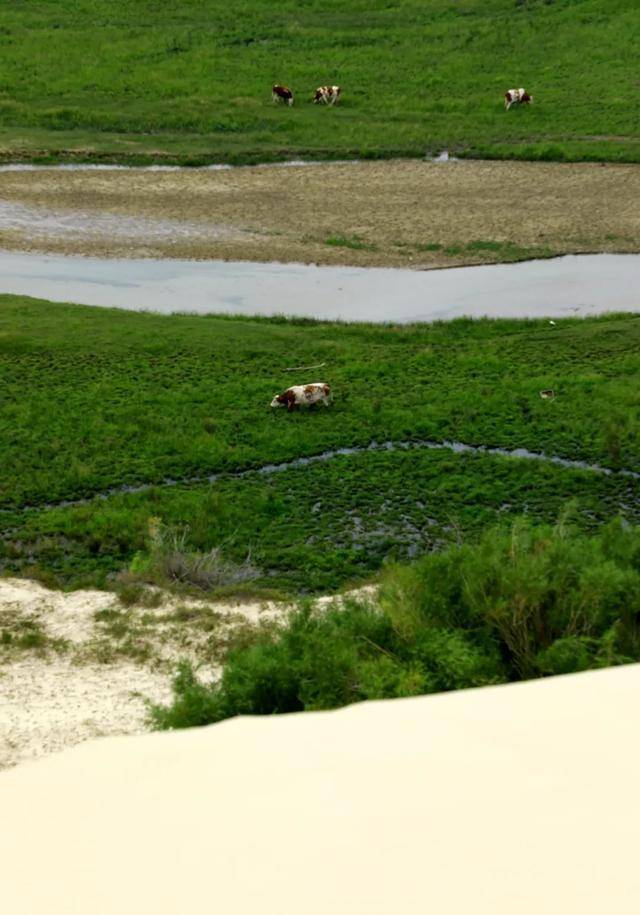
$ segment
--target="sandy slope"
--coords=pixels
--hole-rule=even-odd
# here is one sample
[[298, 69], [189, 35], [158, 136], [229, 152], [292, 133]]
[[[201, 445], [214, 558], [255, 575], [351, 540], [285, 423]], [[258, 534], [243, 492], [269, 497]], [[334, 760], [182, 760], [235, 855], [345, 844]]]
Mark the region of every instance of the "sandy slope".
[[[256, 603], [220, 604], [160, 596], [158, 607], [122, 607], [114, 594], [97, 591], [78, 591], [68, 594], [48, 590], [33, 581], [0, 578], [0, 633], [12, 633], [12, 643], [0, 645], [0, 769], [68, 747], [95, 736], [140, 733], [147, 729], [144, 697], [165, 702], [170, 696], [171, 675], [175, 661], [186, 656], [199, 665], [203, 678], [211, 678], [218, 670], [217, 658], [227, 639], [242, 627], [255, 626], [281, 616], [286, 607]], [[35, 630], [42, 644], [27, 648], [17, 647], [14, 640]], [[99, 615], [114, 610], [117, 619], [104, 621]]]
[[279, 915], [541, 915], [635, 915], [640, 909], [640, 872], [637, 866], [640, 814], [637, 778], [640, 749], [637, 726], [640, 664], [626, 667], [521, 684], [360, 705], [336, 712], [240, 719], [193, 731], [100, 741], [0, 774], [0, 857], [5, 871], [0, 886], [0, 908], [15, 915], [173, 915], [180, 912]]

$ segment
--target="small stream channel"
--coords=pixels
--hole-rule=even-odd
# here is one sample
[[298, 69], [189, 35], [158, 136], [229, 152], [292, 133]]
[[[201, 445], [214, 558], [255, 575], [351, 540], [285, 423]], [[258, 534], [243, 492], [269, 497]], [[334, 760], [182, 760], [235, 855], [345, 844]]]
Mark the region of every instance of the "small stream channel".
[[297, 458], [279, 463], [271, 463], [241, 471], [188, 476], [181, 478], [166, 478], [158, 482], [116, 486], [89, 497], [25, 506], [12, 511], [16, 512], [37, 511], [49, 509], [85, 505], [97, 499], [105, 500], [114, 495], [139, 493], [160, 487], [188, 486], [206, 483], [213, 484], [220, 479], [241, 479], [251, 475], [270, 475], [328, 461], [341, 456], [361, 455], [366, 453], [420, 450], [424, 449], [449, 451], [455, 454], [474, 454], [495, 456], [520, 460], [531, 460], [552, 464], [566, 468], [585, 471], [604, 475], [640, 479], [640, 472], [625, 469], [615, 470], [596, 464], [549, 455], [542, 452], [533, 452], [523, 448], [509, 450], [497, 447], [475, 446], [459, 442], [443, 441], [387, 441], [380, 444], [374, 440], [365, 446], [339, 448], [325, 451], [320, 454]]

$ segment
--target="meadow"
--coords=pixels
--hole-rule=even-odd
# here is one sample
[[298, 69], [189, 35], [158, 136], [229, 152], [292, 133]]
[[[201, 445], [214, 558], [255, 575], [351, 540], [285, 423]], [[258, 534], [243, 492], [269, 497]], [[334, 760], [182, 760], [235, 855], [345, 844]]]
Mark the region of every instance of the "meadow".
[[[220, 162], [245, 163], [293, 158], [380, 158], [430, 155], [446, 148], [464, 156], [553, 160], [640, 161], [637, 41], [640, 13], [636, 0], [398, 0], [391, 2], [281, 1], [278, 6], [258, 0], [242, 0], [230, 6], [215, 0], [185, 0], [177, 5], [148, 0], [37, 0], [5, 0], [0, 11], [0, 157], [9, 159], [203, 163]], [[310, 104], [316, 85], [336, 82], [344, 88], [341, 104], [329, 110]], [[523, 85], [534, 93], [534, 105], [504, 113], [502, 99], [505, 89]], [[297, 95], [292, 109], [272, 106], [269, 92], [274, 81], [290, 85]]]
[[[416, 446], [452, 440], [478, 446], [518, 448], [597, 463], [612, 470], [639, 470], [638, 389], [640, 320], [628, 315], [565, 321], [469, 321], [413, 326], [338, 324], [294, 320], [154, 315], [74, 306], [4, 295], [0, 301], [0, 436], [3, 470], [0, 485], [0, 571], [38, 576], [58, 586], [112, 585], [126, 569], [168, 584], [166, 570], [150, 568], [150, 519], [196, 558], [218, 550], [239, 567], [248, 559], [258, 571], [250, 586], [294, 594], [333, 590], [368, 579], [388, 560], [414, 558], [457, 539], [473, 536], [497, 518], [508, 519], [525, 511], [536, 520], [552, 522], [570, 502], [579, 528], [592, 531], [616, 513], [636, 522], [638, 479], [483, 453], [455, 453]], [[332, 384], [333, 406], [291, 414], [268, 407], [273, 394], [300, 379], [287, 368], [320, 364], [312, 373]], [[407, 447], [346, 455], [280, 472], [259, 472], [268, 465], [341, 448], [366, 447], [372, 442], [404, 442]], [[542, 400], [539, 391], [553, 388], [555, 400]]]

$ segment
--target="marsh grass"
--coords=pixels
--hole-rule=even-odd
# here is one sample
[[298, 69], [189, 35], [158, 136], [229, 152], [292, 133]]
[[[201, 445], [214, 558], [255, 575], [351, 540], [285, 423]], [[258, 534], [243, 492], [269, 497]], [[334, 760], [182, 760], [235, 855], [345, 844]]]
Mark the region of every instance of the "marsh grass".
[[[368, 580], [385, 562], [411, 559], [439, 549], [460, 537], [475, 536], [498, 518], [505, 519], [525, 510], [531, 518], [551, 522], [568, 502], [575, 505], [576, 522], [583, 530], [594, 530], [619, 513], [631, 523], [640, 523], [639, 483], [624, 477], [611, 477], [549, 465], [485, 455], [461, 455], [426, 451], [365, 453], [295, 469], [269, 478], [259, 474], [221, 480], [214, 486], [173, 487], [151, 493], [125, 494], [82, 506], [26, 513], [0, 541], [5, 548], [17, 539], [29, 549], [31, 562], [50, 570], [49, 575], [58, 586], [113, 586], [119, 592], [123, 578], [134, 585], [150, 579], [184, 593], [203, 591], [147, 571], [142, 576], [121, 571], [149, 561], [149, 516], [161, 517], [165, 528], [183, 531], [185, 518], [191, 519], [185, 552], [203, 556], [222, 545], [225, 559], [242, 567], [249, 549], [261, 576], [244, 583], [215, 588], [207, 593], [218, 599], [280, 599], [290, 593], [326, 593]], [[31, 566], [14, 557], [0, 560], [4, 571], [31, 576]], [[99, 538], [101, 546], [97, 553], [92, 546]]]
[[[371, 440], [448, 440], [537, 451], [640, 470], [640, 425], [635, 394], [640, 373], [640, 320], [631, 315], [556, 322], [468, 320], [428, 325], [374, 325], [228, 317], [163, 316], [49, 303], [22, 297], [0, 297], [0, 426], [4, 461], [0, 481], [0, 525], [9, 529], [13, 510], [92, 495], [126, 484], [158, 484], [147, 495], [150, 505], [160, 496], [163, 480], [245, 470], [342, 447], [367, 445]], [[297, 380], [287, 367], [320, 364], [335, 394], [331, 410], [287, 413], [268, 408], [274, 393]], [[31, 548], [15, 539], [9, 549], [26, 563]], [[541, 402], [538, 391], [552, 387], [559, 395], [554, 403]], [[90, 548], [99, 557], [106, 532], [96, 531]]]
[[204, 591], [210, 591], [222, 587], [243, 585], [260, 577], [260, 573], [251, 562], [249, 555], [239, 564], [225, 557], [220, 546], [214, 546], [204, 552], [198, 552], [189, 547], [188, 528], [177, 529], [168, 527], [157, 517], [150, 517], [148, 524], [148, 537], [146, 549], [135, 554], [129, 569], [129, 575], [134, 579], [162, 586], [178, 583]]
[[[632, 479], [498, 457], [417, 450], [365, 452], [270, 475], [254, 472], [264, 465], [376, 441], [458, 440], [473, 444], [537, 451], [638, 470], [640, 449], [637, 403], [640, 321], [629, 315], [577, 321], [459, 321], [440, 325], [380, 326], [214, 317], [163, 317], [53, 304], [8, 296], [0, 300], [0, 423], [4, 460], [0, 491], [0, 572], [34, 577], [53, 587], [115, 586], [130, 603], [141, 597], [145, 582], [224, 597], [332, 591], [367, 579], [387, 561], [414, 558], [440, 548], [460, 533], [471, 536], [496, 519], [525, 511], [540, 521], [552, 521], [567, 502], [575, 501], [581, 528], [593, 530], [617, 513], [638, 522], [638, 483]], [[321, 363], [336, 395], [330, 410], [276, 416], [268, 405], [274, 392], [293, 381], [285, 367]], [[46, 507], [47, 501], [84, 497], [119, 485], [148, 483], [146, 491], [116, 494], [75, 506]], [[162, 479], [209, 475], [219, 473], [215, 483], [163, 485]], [[163, 534], [154, 548], [149, 535], [149, 518], [159, 518]], [[559, 394], [553, 402], [542, 401], [538, 392], [551, 387]], [[238, 478], [224, 471], [248, 472]]]
[[0, 660], [6, 662], [14, 659], [24, 654], [35, 654], [39, 657], [45, 657], [53, 653], [66, 653], [69, 649], [69, 642], [62, 638], [56, 638], [49, 635], [42, 621], [36, 616], [30, 617], [8, 608], [0, 608]]
[[355, 250], [376, 251], [376, 246], [370, 243], [365, 242], [361, 237], [357, 236], [346, 237], [342, 236], [330, 236], [323, 241], [327, 245], [337, 247], [344, 247]]

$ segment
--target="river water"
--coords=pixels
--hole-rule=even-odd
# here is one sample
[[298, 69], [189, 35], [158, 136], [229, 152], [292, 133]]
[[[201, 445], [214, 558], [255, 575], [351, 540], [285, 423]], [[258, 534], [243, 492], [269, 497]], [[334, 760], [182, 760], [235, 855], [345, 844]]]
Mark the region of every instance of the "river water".
[[335, 267], [295, 264], [137, 259], [125, 260], [0, 252], [0, 291], [58, 301], [163, 313], [186, 312], [199, 314], [282, 315], [334, 320], [406, 323], [416, 321], [445, 320], [463, 316], [503, 318], [568, 317], [594, 315], [612, 311], [640, 312], [640, 255], [574, 255], [519, 263], [422, 271], [404, 269]]

